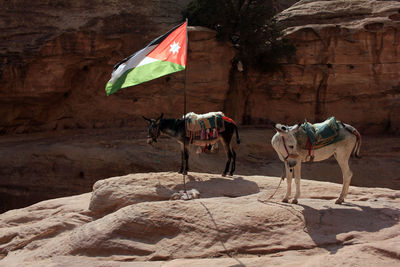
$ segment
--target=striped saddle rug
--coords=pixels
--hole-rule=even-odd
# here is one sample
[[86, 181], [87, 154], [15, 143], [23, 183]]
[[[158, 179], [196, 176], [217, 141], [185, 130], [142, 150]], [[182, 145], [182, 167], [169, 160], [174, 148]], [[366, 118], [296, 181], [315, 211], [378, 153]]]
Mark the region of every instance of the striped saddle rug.
[[204, 114], [197, 114], [193, 112], [189, 112], [191, 113], [186, 114], [186, 126], [187, 136], [189, 136], [191, 140], [210, 140], [218, 138], [219, 133], [225, 130], [224, 127], [224, 118], [225, 116], [223, 112], [211, 112]]

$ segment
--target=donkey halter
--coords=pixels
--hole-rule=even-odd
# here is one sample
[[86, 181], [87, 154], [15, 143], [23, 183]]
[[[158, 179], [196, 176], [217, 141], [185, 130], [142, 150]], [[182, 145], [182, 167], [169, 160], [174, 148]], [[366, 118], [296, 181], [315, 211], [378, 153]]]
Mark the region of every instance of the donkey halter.
[[160, 128], [159, 130], [160, 126], [160, 123], [156, 123], [156, 126], [157, 127], [151, 128], [156, 130], [156, 136], [153, 136], [153, 132], [150, 132], [152, 133], [148, 135], [148, 138], [151, 138], [155, 141], [157, 141], [157, 139], [159, 136]]
[[288, 158], [292, 158], [295, 159], [299, 157], [299, 154], [297, 154], [289, 153], [289, 152], [286, 145], [285, 140], [283, 136], [281, 136], [284, 147], [287, 154], [288, 155], [284, 158], [285, 162]]

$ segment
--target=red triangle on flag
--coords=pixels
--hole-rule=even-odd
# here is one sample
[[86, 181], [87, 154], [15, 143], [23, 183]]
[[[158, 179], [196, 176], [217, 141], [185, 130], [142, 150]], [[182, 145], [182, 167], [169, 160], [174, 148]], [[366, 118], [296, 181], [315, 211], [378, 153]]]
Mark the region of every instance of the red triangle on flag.
[[146, 56], [148, 57], [162, 61], [166, 61], [178, 64], [186, 67], [186, 59], [187, 55], [186, 51], [187, 41], [187, 21], [178, 28], [171, 33], [153, 50]]

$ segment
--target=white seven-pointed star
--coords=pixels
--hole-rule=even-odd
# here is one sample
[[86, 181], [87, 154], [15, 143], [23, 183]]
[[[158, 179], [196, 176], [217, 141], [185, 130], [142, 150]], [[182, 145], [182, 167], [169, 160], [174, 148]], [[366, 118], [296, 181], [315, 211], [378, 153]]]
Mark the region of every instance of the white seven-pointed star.
[[171, 49], [170, 47], [170, 52], [174, 53], [172, 54], [178, 53], [180, 48], [182, 47], [179, 46], [179, 42], [177, 43], [176, 44], [174, 40], [174, 43], [170, 45]]

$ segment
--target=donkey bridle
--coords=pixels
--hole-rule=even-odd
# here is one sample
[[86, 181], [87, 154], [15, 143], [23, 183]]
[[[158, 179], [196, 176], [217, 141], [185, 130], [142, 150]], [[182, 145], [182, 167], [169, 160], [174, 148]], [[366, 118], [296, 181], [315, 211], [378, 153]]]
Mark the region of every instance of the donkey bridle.
[[151, 133], [151, 135], [148, 135], [148, 138], [150, 138], [155, 142], [157, 142], [157, 138], [159, 137], [160, 129], [159, 130], [160, 126], [160, 123], [156, 123], [156, 129], [155, 127], [156, 131], [156, 136], [154, 137], [153, 135], [152, 137], [153, 133]]
[[281, 136], [284, 147], [287, 154], [287, 155], [284, 159], [286, 162], [288, 158], [292, 158], [295, 159], [299, 157], [299, 155], [297, 154], [293, 154], [289, 153], [289, 152], [286, 145], [285, 140], [283, 136]]

